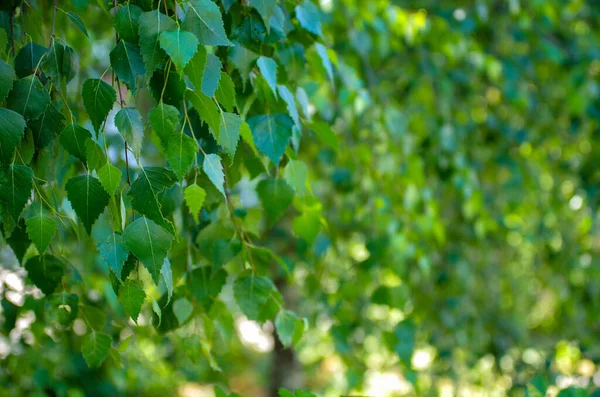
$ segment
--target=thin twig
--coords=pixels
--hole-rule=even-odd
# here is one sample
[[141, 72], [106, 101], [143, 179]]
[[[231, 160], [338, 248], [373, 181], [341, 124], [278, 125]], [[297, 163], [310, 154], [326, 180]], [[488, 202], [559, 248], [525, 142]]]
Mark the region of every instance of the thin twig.
[[57, 0], [54, 0], [53, 5], [53, 15], [51, 33], [50, 42], [50, 46], [53, 44], [55, 36], [55, 24], [56, 18], [57, 4]]

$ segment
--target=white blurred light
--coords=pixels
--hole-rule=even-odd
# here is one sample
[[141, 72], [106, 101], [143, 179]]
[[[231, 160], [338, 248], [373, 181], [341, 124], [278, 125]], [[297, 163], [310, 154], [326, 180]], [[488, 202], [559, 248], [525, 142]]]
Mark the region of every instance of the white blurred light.
[[453, 15], [454, 18], [459, 21], [463, 21], [466, 17], [466, 13], [464, 9], [459, 8], [454, 10]]
[[582, 207], [583, 201], [582, 197], [578, 195], [575, 195], [570, 199], [569, 204], [570, 208], [575, 211], [580, 209]]
[[412, 386], [398, 374], [394, 372], [376, 372], [368, 374], [366, 384], [367, 384], [366, 395], [382, 397], [401, 394], [400, 395], [408, 393], [412, 390]]
[[424, 370], [430, 367], [430, 366], [433, 361], [433, 355], [431, 351], [424, 349], [420, 349], [414, 352], [412, 359], [412, 365], [417, 371]]
[[260, 352], [269, 352], [273, 350], [274, 342], [272, 335], [266, 331], [265, 327], [261, 328], [259, 324], [255, 321], [249, 320], [246, 317], [236, 319], [236, 328], [243, 344], [252, 348]]

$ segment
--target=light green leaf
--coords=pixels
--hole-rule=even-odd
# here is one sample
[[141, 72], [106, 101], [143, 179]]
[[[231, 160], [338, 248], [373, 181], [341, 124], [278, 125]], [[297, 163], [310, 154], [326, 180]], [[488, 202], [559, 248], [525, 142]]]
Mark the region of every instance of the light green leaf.
[[186, 66], [184, 69], [185, 74], [187, 75], [192, 84], [196, 90], [201, 90], [202, 86], [202, 82], [207, 56], [207, 52], [203, 45], [200, 45], [188, 64]]
[[179, 180], [183, 179], [193, 162], [198, 150], [198, 146], [196, 141], [182, 131], [172, 133], [168, 146], [166, 156], [170, 166], [177, 176]]
[[173, 307], [173, 311], [180, 325], [183, 325], [185, 322], [191, 315], [193, 311], [193, 307], [189, 300], [183, 298], [174, 302]]
[[116, 91], [107, 83], [99, 79], [87, 79], [83, 85], [82, 91], [83, 103], [97, 134], [98, 134], [103, 123], [116, 100]]
[[50, 96], [36, 75], [31, 75], [15, 81], [7, 99], [7, 107], [23, 115], [24, 119], [31, 120], [36, 119], [43, 114], [50, 102]]
[[264, 56], [260, 56], [257, 61], [257, 65], [262, 75], [273, 92], [276, 97], [277, 95], [277, 63], [272, 59]]
[[46, 295], [51, 295], [60, 284], [64, 271], [64, 263], [58, 258], [51, 255], [45, 254], [32, 257], [25, 264], [25, 269], [27, 270], [28, 276], [39, 289]]
[[304, 321], [298, 318], [294, 312], [287, 310], [281, 310], [277, 315], [275, 321], [275, 325], [279, 339], [285, 348], [290, 347], [293, 343], [294, 345], [298, 342], [302, 335], [304, 330]]
[[66, 151], [83, 162], [86, 162], [85, 140], [92, 138], [92, 134], [88, 130], [81, 126], [76, 124], [72, 124], [64, 128], [59, 138], [59, 141]]
[[161, 273], [163, 281], [164, 281], [167, 292], [168, 299], [167, 300], [167, 304], [169, 303], [172, 297], [173, 293], [173, 275], [170, 262], [166, 257], [161, 268]]
[[193, 32], [198, 38], [201, 44], [215, 46], [228, 46], [232, 44], [228, 39], [224, 29], [222, 18], [219, 8], [215, 3], [210, 0], [191, 0], [188, 4], [189, 8], [187, 9], [186, 16], [183, 26], [185, 30]]
[[89, 368], [98, 368], [109, 355], [112, 340], [110, 336], [104, 333], [92, 332], [85, 339], [82, 345], [82, 353]]
[[103, 241], [99, 243], [97, 247], [100, 254], [104, 259], [110, 269], [112, 269], [117, 277], [121, 280], [121, 275], [124, 264], [128, 257], [129, 253], [128, 249], [125, 247], [122, 235], [112, 232]]
[[37, 214], [30, 218], [26, 222], [27, 234], [31, 240], [35, 244], [37, 249], [40, 254], [43, 254], [52, 239], [56, 233], [58, 228], [55, 220], [43, 214], [40, 209]]
[[7, 211], [12, 217], [15, 222], [17, 222], [23, 209], [30, 198], [33, 187], [33, 178], [34, 174], [32, 169], [23, 165], [12, 164], [6, 168], [0, 170], [0, 199], [4, 204]]
[[80, 17], [76, 14], [71, 12], [67, 12], [61, 9], [62, 12], [65, 13], [68, 18], [79, 30], [85, 34], [85, 36], [89, 38], [89, 36], [86, 28], [84, 23]]
[[248, 120], [248, 124], [251, 130], [257, 148], [269, 158], [277, 166], [281, 158], [286, 149], [292, 135], [293, 120], [287, 114], [271, 114], [269, 115], [261, 115], [252, 117]]
[[339, 153], [340, 147], [339, 141], [337, 136], [329, 124], [323, 121], [317, 121], [310, 124], [309, 128], [318, 135], [321, 140], [327, 145]]
[[242, 78], [243, 83], [244, 87], [249, 78], [250, 72], [255, 61], [259, 56], [259, 55], [247, 49], [238, 43], [235, 43], [235, 47], [230, 48], [230, 58], [233, 63], [239, 71]]
[[139, 35], [140, 51], [145, 64], [146, 74], [146, 78], [149, 80], [155, 70], [161, 66], [166, 57], [166, 54], [159, 44], [159, 36], [161, 32], [176, 29], [177, 25], [174, 20], [156, 10], [143, 13], [139, 18]]
[[159, 138], [164, 151], [166, 152], [169, 144], [169, 140], [174, 132], [179, 131], [179, 119], [180, 115], [178, 110], [173, 106], [160, 102], [158, 105], [151, 109], [148, 115], [150, 125]]
[[221, 72], [218, 87], [215, 95], [219, 103], [229, 112], [233, 112], [234, 108], [236, 105], [236, 96], [235, 87], [233, 82], [230, 76], [226, 72]]
[[258, 11], [262, 18], [267, 31], [269, 30], [271, 17], [274, 13], [277, 6], [277, 0], [251, 0], [252, 6]]
[[300, 130], [301, 126], [300, 122], [299, 115], [293, 93], [284, 85], [278, 85], [277, 88], [280, 97], [286, 102], [287, 108], [289, 114], [293, 120], [297, 128]]
[[293, 224], [294, 231], [310, 245], [314, 244], [320, 230], [321, 218], [320, 211], [313, 210], [309, 210], [294, 219]]
[[327, 75], [329, 79], [332, 84], [334, 83], [333, 69], [331, 61], [327, 49], [324, 45], [320, 43], [316, 43], [315, 46], [317, 52], [326, 71]]
[[141, 116], [137, 108], [127, 107], [120, 110], [115, 117], [115, 125], [136, 156], [139, 157], [141, 152], [144, 135], [144, 128]]
[[219, 81], [221, 73], [222, 64], [218, 57], [212, 54], [207, 54], [205, 68], [203, 72], [202, 85], [202, 91], [207, 97], [211, 98], [213, 97], [218, 86]]
[[106, 315], [104, 311], [99, 308], [95, 306], [87, 305], [81, 305], [80, 309], [83, 315], [83, 318], [90, 327], [92, 329], [96, 331], [102, 330], [106, 323]]
[[224, 174], [221, 159], [217, 154], [208, 154], [204, 159], [203, 165], [203, 169], [207, 175], [209, 179], [219, 191], [225, 196], [224, 183]]
[[292, 202], [294, 195], [294, 190], [284, 181], [280, 179], [263, 179], [257, 186], [257, 192], [270, 224], [274, 224], [283, 214], [287, 208]]
[[133, 209], [153, 221], [167, 229], [169, 232], [174, 233], [173, 225], [163, 217], [161, 206], [158, 195], [166, 189], [170, 189], [177, 180], [176, 175], [170, 170], [160, 167], [144, 167], [137, 178], [131, 185], [128, 195], [131, 196], [131, 204]]
[[107, 160], [103, 150], [92, 138], [87, 138], [84, 143], [85, 149], [85, 155], [87, 163], [88, 170], [97, 170], [105, 164], [107, 163]]
[[119, 79], [129, 86], [130, 89], [135, 93], [137, 89], [137, 77], [145, 75], [145, 69], [140, 50], [138, 46], [122, 40], [110, 51], [110, 63], [116, 74]]
[[206, 196], [205, 190], [195, 183], [186, 187], [184, 191], [184, 198], [196, 223], [198, 222], [198, 215], [204, 203]]
[[121, 39], [134, 44], [137, 44], [139, 39], [139, 19], [143, 12], [141, 8], [132, 4], [127, 4], [120, 8], [115, 16], [115, 29]]
[[0, 59], [0, 102], [3, 102], [12, 88], [13, 84], [16, 79], [16, 74], [13, 68], [8, 64]]
[[304, 2], [295, 7], [296, 17], [302, 27], [308, 31], [316, 35], [322, 35], [321, 26], [321, 18], [320, 11], [316, 5], [310, 0], [304, 0]]
[[188, 90], [186, 94], [186, 98], [191, 101], [194, 107], [203, 121], [207, 123], [216, 139], [219, 133], [220, 120], [219, 111], [215, 103], [208, 97], [201, 92]]
[[248, 145], [256, 156], [258, 156], [258, 151], [254, 142], [254, 140], [249, 125], [244, 121], [243, 120], [240, 129], [240, 135], [242, 138]]
[[125, 311], [126, 314], [131, 317], [136, 324], [140, 312], [145, 299], [146, 295], [139, 280], [130, 280], [128, 279], [120, 286], [118, 298]]
[[295, 190], [297, 194], [301, 196], [305, 194], [306, 190], [306, 183], [308, 172], [307, 167], [305, 163], [299, 160], [290, 160], [285, 167], [283, 172], [283, 176], [286, 182]]
[[88, 174], [70, 178], [65, 187], [67, 193], [67, 197], [70, 202], [73, 209], [84, 225], [87, 232], [91, 235], [91, 230], [94, 223], [107, 206], [110, 198], [103, 188], [98, 179]]
[[106, 192], [110, 195], [115, 195], [120, 184], [122, 174], [121, 170], [108, 162], [98, 170], [98, 176], [101, 183]]
[[302, 87], [298, 87], [296, 90], [296, 98], [298, 102], [299, 103], [303, 114], [306, 119], [311, 120], [311, 116], [309, 110], [309, 101], [308, 96], [306, 92]]
[[249, 319], [261, 322], [272, 319], [283, 304], [283, 300], [279, 292], [271, 280], [265, 277], [253, 276], [237, 278], [234, 284], [234, 296], [237, 303], [244, 313]]
[[148, 270], [157, 286], [158, 284], [162, 266], [170, 248], [173, 240], [173, 236], [160, 226], [151, 220], [144, 217], [140, 217], [128, 225], [124, 231], [123, 238], [125, 245], [140, 261]]
[[240, 136], [240, 131], [242, 120], [239, 115], [233, 113], [221, 112], [221, 119], [219, 131], [217, 139], [217, 143], [224, 148], [232, 160], [234, 158], [237, 146]]
[[198, 38], [192, 33], [178, 29], [176, 30], [162, 32], [159, 36], [160, 46], [170, 57], [176, 66], [178, 71], [182, 72], [197, 50], [198, 44]]
[[0, 163], [7, 164], [11, 162], [16, 148], [18, 148], [25, 134], [26, 123], [22, 115], [9, 109], [0, 108]]

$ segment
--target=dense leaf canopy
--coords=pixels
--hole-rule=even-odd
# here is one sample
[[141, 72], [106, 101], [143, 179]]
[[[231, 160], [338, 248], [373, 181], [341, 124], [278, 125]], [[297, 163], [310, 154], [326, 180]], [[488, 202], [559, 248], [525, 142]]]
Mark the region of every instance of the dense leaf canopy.
[[426, 396], [589, 396], [600, 383], [599, 299], [600, 295], [598, 205], [600, 174], [595, 170], [600, 112], [600, 9], [594, 1], [550, 1], [252, 0], [69, 0], [8, 1], [0, 4], [0, 395], [282, 396], [397, 395]]

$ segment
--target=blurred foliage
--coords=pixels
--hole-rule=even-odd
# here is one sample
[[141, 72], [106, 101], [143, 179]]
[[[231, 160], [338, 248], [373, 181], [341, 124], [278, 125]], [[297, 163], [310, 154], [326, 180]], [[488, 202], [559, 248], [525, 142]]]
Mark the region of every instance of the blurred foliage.
[[[600, 174], [595, 170], [600, 112], [600, 8], [596, 1], [490, 1], [224, 0], [93, 2], [87, 0], [18, 2], [2, 2], [0, 17], [0, 97], [3, 101], [0, 148], [10, 147], [12, 112], [23, 120], [23, 134], [12, 153], [0, 151], [3, 235], [0, 252], [2, 291], [0, 346], [0, 395], [283, 396], [338, 395], [479, 396], [598, 396], [600, 286], [597, 202]], [[21, 210], [14, 200], [15, 165], [33, 171]], [[100, 180], [103, 190], [71, 193], [69, 181], [89, 175]], [[82, 215], [79, 194], [103, 203], [97, 220]], [[88, 130], [83, 150], [65, 132], [72, 120]], [[100, 168], [106, 163], [118, 168], [119, 184], [108, 190]], [[106, 91], [108, 109], [88, 98], [99, 88]], [[124, 240], [120, 251], [109, 248], [115, 233]], [[166, 31], [184, 34], [152, 35], [158, 20]], [[161, 241], [146, 244], [137, 226]], [[63, 48], [61, 67], [55, 67], [56, 42]], [[166, 261], [155, 261], [155, 247], [168, 253]], [[126, 118], [120, 105], [140, 115]], [[117, 265], [102, 252], [118, 253]]]

